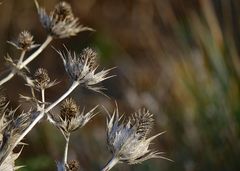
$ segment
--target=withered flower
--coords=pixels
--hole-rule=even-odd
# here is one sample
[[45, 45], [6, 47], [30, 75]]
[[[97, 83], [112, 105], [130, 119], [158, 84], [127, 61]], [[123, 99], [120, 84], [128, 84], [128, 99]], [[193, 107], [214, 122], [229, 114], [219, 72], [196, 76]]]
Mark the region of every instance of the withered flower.
[[96, 63], [96, 60], [97, 54], [93, 49], [89, 48], [85, 48], [82, 52], [82, 53], [78, 55], [69, 51], [66, 48], [66, 53], [59, 51], [58, 52], [60, 55], [63, 61], [65, 68], [65, 69], [72, 80], [77, 81], [82, 85], [92, 90], [98, 92], [102, 93], [100, 92], [105, 88], [97, 86], [97, 84], [109, 78], [114, 77], [112, 76], [106, 76], [110, 73], [108, 72], [112, 69], [103, 70], [99, 72], [95, 73], [98, 67]]
[[40, 90], [44, 90], [53, 86], [57, 84], [56, 81], [57, 80], [55, 80], [51, 82], [50, 78], [46, 69], [40, 68], [38, 68], [35, 73], [34, 75], [33, 86], [35, 89]]
[[80, 166], [78, 161], [76, 160], [72, 160], [68, 162], [67, 171], [78, 171], [78, 170]]
[[[16, 146], [16, 143], [18, 139], [26, 128], [29, 126], [32, 121], [33, 117], [31, 113], [31, 111], [21, 113], [21, 114], [16, 117], [14, 117], [14, 116], [16, 112], [17, 108], [14, 110], [5, 110], [2, 118], [0, 122], [1, 126], [0, 127], [1, 134], [0, 139], [0, 164], [1, 162], [0, 170], [9, 169], [15, 170], [16, 168], [14, 164], [14, 159], [15, 161], [19, 154], [11, 152], [13, 151], [12, 147]], [[12, 116], [12, 119], [5, 119], [4, 116]], [[11, 156], [10, 158], [8, 157]]]
[[55, 38], [65, 38], [76, 35], [77, 33], [88, 30], [92, 31], [94, 30], [88, 27], [85, 27], [79, 24], [78, 18], [76, 18], [73, 14], [71, 6], [66, 2], [63, 1], [58, 3], [55, 7], [53, 11], [52, 11], [49, 16], [44, 9], [39, 7], [37, 0], [35, 0], [36, 5], [40, 19], [41, 23], [48, 33]]
[[81, 113], [79, 107], [76, 103], [72, 98], [68, 98], [64, 101], [62, 102], [60, 111], [60, 115], [51, 115], [51, 122], [56, 126], [63, 132], [64, 136], [67, 135], [72, 132], [79, 128], [83, 127], [89, 120], [97, 114], [97, 113], [94, 112], [97, 107], [97, 106], [88, 112], [84, 114], [84, 109]]
[[34, 44], [33, 37], [30, 32], [26, 31], [22, 31], [19, 35], [17, 41], [13, 42], [9, 41], [7, 42], [12, 45], [18, 49], [20, 50], [27, 51], [28, 51], [39, 46], [40, 45]]
[[148, 110], [144, 109], [140, 109], [139, 111], [132, 115], [132, 117], [128, 119], [126, 123], [121, 122], [121, 117], [119, 118], [118, 108], [113, 114], [109, 121], [107, 121], [107, 140], [108, 146], [113, 156], [112, 159], [103, 170], [104, 171], [110, 170], [113, 166], [119, 162], [125, 162], [129, 164], [136, 164], [152, 158], [162, 158], [170, 160], [162, 156], [160, 156], [161, 152], [154, 151], [149, 148], [151, 141], [163, 133], [160, 133], [147, 139], [147, 137], [152, 127], [153, 123], [153, 116]]

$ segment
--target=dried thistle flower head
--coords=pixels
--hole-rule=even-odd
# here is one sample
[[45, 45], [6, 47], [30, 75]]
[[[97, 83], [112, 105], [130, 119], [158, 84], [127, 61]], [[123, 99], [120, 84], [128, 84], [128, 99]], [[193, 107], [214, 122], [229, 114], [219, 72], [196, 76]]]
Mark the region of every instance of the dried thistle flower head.
[[83, 127], [88, 121], [96, 115], [95, 110], [97, 107], [97, 106], [88, 112], [84, 114], [84, 108], [82, 112], [80, 112], [79, 106], [77, 106], [76, 102], [72, 99], [67, 98], [66, 100], [62, 102], [60, 111], [60, 115], [51, 115], [50, 121], [62, 131], [64, 135], [65, 136], [79, 128]]
[[74, 17], [71, 7], [67, 2], [60, 2], [56, 5], [54, 10], [48, 16], [44, 9], [39, 7], [37, 0], [35, 0], [35, 1], [40, 19], [41, 22], [43, 26], [47, 31], [49, 34], [55, 38], [65, 38], [76, 35], [77, 33], [88, 30], [93, 31], [93, 29], [86, 27], [83, 26], [79, 24], [78, 18]]
[[[1, 121], [1, 124], [6, 125], [1, 128], [1, 132], [2, 136], [0, 146], [0, 163], [8, 162], [8, 155], [12, 153], [11, 148], [16, 142], [16, 140], [20, 137], [23, 132], [29, 125], [32, 121], [32, 115], [31, 111], [21, 113], [21, 114], [16, 117], [14, 117], [14, 116], [16, 112], [17, 108], [14, 110], [5, 110], [4, 115], [9, 116], [9, 117], [12, 116], [12, 119], [8, 120], [5, 120]], [[14, 156], [11, 157], [13, 157], [12, 160], [14, 160]]]
[[42, 68], [38, 68], [35, 72], [33, 82], [32, 80], [32, 85], [30, 82], [29, 85], [33, 87], [37, 90], [43, 90], [51, 87], [57, 84], [55, 80], [51, 82], [50, 78], [46, 69]]
[[79, 111], [80, 113], [79, 106], [77, 106], [76, 102], [71, 98], [67, 98], [61, 105], [60, 115], [63, 120], [70, 120], [78, 115]]
[[96, 73], [96, 71], [98, 67], [96, 63], [96, 60], [97, 54], [93, 49], [89, 48], [85, 48], [80, 55], [75, 54], [77, 53], [72, 53], [66, 49], [66, 53], [59, 51], [58, 52], [60, 55], [63, 61], [65, 68], [65, 69], [71, 78], [72, 80], [77, 81], [82, 85], [92, 90], [98, 92], [102, 93], [101, 92], [104, 88], [97, 86], [97, 84], [107, 79], [113, 77], [111, 76], [107, 76], [109, 72], [112, 69], [105, 70], [99, 71], [101, 72]]
[[120, 122], [122, 117], [119, 118], [118, 108], [113, 114], [109, 121], [107, 121], [107, 138], [108, 146], [113, 155], [113, 158], [107, 167], [109, 167], [108, 170], [112, 167], [119, 162], [125, 162], [129, 164], [135, 164], [140, 163], [151, 158], [162, 158], [167, 159], [167, 158], [160, 156], [161, 152], [153, 151], [149, 149], [150, 142], [154, 139], [163, 133], [160, 133], [147, 139], [147, 136], [152, 127], [153, 121], [153, 115], [149, 111], [145, 109], [141, 109], [137, 112], [130, 118], [128, 119], [127, 123]]
[[63, 1], [61, 2], [59, 2], [55, 7], [54, 12], [53, 10], [52, 15], [54, 20], [59, 22], [60, 21], [65, 21], [63, 20], [70, 18], [68, 19], [73, 19], [74, 17], [71, 6], [67, 2]]
[[18, 49], [26, 51], [30, 50], [37, 47], [38, 46], [40, 46], [35, 44], [34, 45], [33, 37], [30, 32], [26, 31], [22, 31], [19, 35], [17, 40], [18, 41], [14, 42], [9, 41], [7, 42], [14, 46]]
[[79, 162], [76, 160], [72, 160], [68, 162], [67, 171], [78, 171], [80, 167]]

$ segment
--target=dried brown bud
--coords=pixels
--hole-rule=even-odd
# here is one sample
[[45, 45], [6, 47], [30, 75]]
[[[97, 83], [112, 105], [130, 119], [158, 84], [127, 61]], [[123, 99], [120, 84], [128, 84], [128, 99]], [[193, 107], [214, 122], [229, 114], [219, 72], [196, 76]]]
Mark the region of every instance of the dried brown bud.
[[95, 110], [97, 107], [97, 106], [88, 112], [85, 113], [84, 110], [80, 111], [80, 108], [72, 98], [68, 98], [64, 101], [62, 102], [59, 115], [50, 115], [50, 122], [51, 122], [61, 130], [64, 135], [64, 136], [74, 131], [79, 128], [83, 127], [90, 119], [96, 115]]
[[18, 37], [18, 43], [19, 47], [20, 47], [25, 50], [29, 49], [34, 43], [33, 40], [33, 36], [29, 33], [31, 32], [25, 31], [24, 31], [20, 33]]
[[34, 85], [35, 85], [37, 89], [46, 89], [48, 86], [50, 82], [50, 78], [49, 78], [47, 70], [42, 68], [38, 68], [35, 73], [34, 76], [35, 80], [34, 78]]
[[37, 47], [40, 45], [34, 44], [33, 37], [30, 32], [26, 31], [21, 31], [23, 32], [19, 33], [19, 35], [17, 39], [17, 41], [8, 41], [8, 43], [12, 45], [18, 49], [27, 51]]
[[77, 81], [83, 86], [87, 87], [87, 88], [97, 92], [101, 93], [104, 88], [98, 85], [101, 82], [114, 76], [108, 76], [109, 73], [111, 69], [103, 70], [98, 72], [96, 71], [98, 67], [97, 68], [96, 59], [97, 55], [95, 51], [90, 48], [85, 48], [80, 55], [77, 55], [76, 53], [69, 51], [66, 48], [66, 53], [59, 51], [58, 52], [60, 55], [63, 61], [65, 68], [65, 69], [71, 78], [72, 80]]
[[76, 160], [72, 160], [68, 162], [68, 166], [67, 171], [78, 171], [78, 170], [80, 166], [78, 161]]
[[76, 103], [72, 98], [69, 98], [65, 100], [61, 105], [60, 115], [63, 120], [70, 120], [74, 117], [79, 113], [79, 108]]
[[54, 10], [48, 15], [45, 10], [45, 9], [39, 7], [37, 0], [35, 0], [35, 1], [38, 11], [41, 23], [42, 23], [43, 27], [47, 30], [49, 34], [55, 38], [65, 38], [76, 35], [76, 34], [80, 32], [90, 30], [88, 31], [93, 31], [93, 29], [80, 25], [77, 18], [73, 15], [71, 7], [68, 3], [64, 2], [61, 2], [56, 5]]
[[52, 14], [53, 18], [56, 22], [63, 21], [67, 19], [73, 19], [74, 16], [73, 15], [71, 5], [66, 2], [62, 1], [64, 2], [61, 2], [56, 5], [54, 10]]
[[80, 54], [82, 62], [85, 63], [83, 62], [87, 61], [89, 66], [91, 69], [92, 70], [96, 68], [97, 64], [96, 59], [97, 61], [97, 55], [96, 50], [95, 52], [92, 48], [86, 47], [88, 48], [83, 49], [82, 53]]

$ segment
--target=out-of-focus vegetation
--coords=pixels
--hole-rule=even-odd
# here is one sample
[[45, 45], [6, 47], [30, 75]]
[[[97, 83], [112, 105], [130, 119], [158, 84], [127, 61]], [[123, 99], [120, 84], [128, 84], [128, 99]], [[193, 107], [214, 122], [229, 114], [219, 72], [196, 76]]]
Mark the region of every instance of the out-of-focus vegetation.
[[[70, 0], [74, 11], [83, 23], [95, 29], [95, 33], [82, 33], [72, 39], [56, 40], [52, 45], [56, 48], [63, 48], [62, 43], [78, 51], [90, 44], [100, 52], [101, 56], [100, 61], [106, 66], [118, 66], [114, 71], [117, 76], [104, 84], [108, 89], [107, 94], [118, 101], [120, 110], [129, 113], [142, 106], [146, 106], [155, 114], [156, 122], [153, 131], [154, 133], [166, 130], [165, 134], [155, 140], [154, 148], [165, 151], [167, 157], [173, 159], [174, 163], [162, 160], [151, 160], [135, 166], [119, 165], [112, 170], [177, 171], [203, 171], [207, 170], [228, 171], [240, 170], [240, 60], [239, 56], [240, 46], [240, 35], [239, 20], [240, 2], [236, 0], [188, 0], [169, 0], [165, 1], [157, 0], [120, 1], [106, 0]], [[41, 42], [45, 39], [46, 35], [39, 22], [34, 3], [28, 0], [7, 0], [0, 7], [0, 70], [4, 72], [3, 58], [7, 52], [12, 56], [18, 55], [14, 48], [6, 44], [6, 40], [12, 40], [18, 33], [24, 29], [30, 30], [35, 37], [36, 43]], [[60, 160], [63, 152], [64, 144], [64, 139], [54, 127], [42, 123], [34, 129], [24, 142], [30, 144], [25, 147], [18, 163], [28, 165], [20, 171], [30, 171], [55, 170], [55, 160]], [[74, 134], [70, 144], [70, 159], [75, 157], [80, 161], [81, 170], [98, 170], [110, 157], [105, 144], [105, 112], [103, 111], [84, 128]], [[43, 67], [48, 69], [51, 76], [63, 82], [48, 91], [48, 101], [55, 100], [67, 87], [67, 76], [63, 75], [64, 69], [60, 58], [52, 48], [48, 47], [35, 62], [31, 63], [30, 68]], [[99, 103], [110, 109], [114, 105], [114, 101], [79, 88], [73, 95], [82, 105], [90, 108]], [[24, 81], [17, 77], [5, 85], [9, 99], [17, 104], [18, 93], [25, 94], [29, 93], [27, 88], [23, 86]], [[57, 1], [41, 0], [38, 1], [49, 10]], [[16, 84], [20, 88], [16, 92]]]

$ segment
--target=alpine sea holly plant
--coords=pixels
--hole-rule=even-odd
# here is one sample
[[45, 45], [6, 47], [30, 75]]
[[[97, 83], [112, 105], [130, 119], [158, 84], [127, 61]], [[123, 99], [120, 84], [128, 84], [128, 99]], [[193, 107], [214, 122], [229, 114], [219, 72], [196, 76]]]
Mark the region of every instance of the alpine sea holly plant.
[[[80, 25], [77, 17], [74, 16], [70, 4], [63, 2], [58, 3], [48, 15], [45, 9], [41, 8], [36, 0], [35, 1], [37, 10], [41, 24], [48, 34], [46, 40], [41, 44], [35, 44], [33, 37], [30, 32], [26, 31], [21, 32], [16, 41], [10, 41], [8, 42], [22, 52], [17, 61], [8, 56], [5, 58], [10, 70], [9, 74], [0, 80], [1, 87], [17, 74], [24, 79], [31, 92], [31, 96], [20, 95], [20, 99], [25, 102], [30, 103], [32, 107], [29, 111], [24, 111], [17, 115], [16, 112], [19, 108], [11, 109], [9, 103], [3, 95], [0, 95], [0, 171], [11, 171], [16, 170], [21, 167], [15, 166], [15, 160], [19, 157], [21, 150], [17, 153], [13, 152], [14, 148], [18, 146], [24, 147], [23, 138], [33, 129], [36, 124], [44, 118], [47, 118], [46, 121], [58, 128], [61, 132], [66, 142], [62, 161], [58, 162], [56, 168], [59, 171], [74, 171], [79, 170], [79, 164], [77, 160], [68, 161], [68, 150], [71, 133], [86, 125], [97, 113], [98, 104], [88, 112], [78, 105], [73, 98], [68, 97], [71, 92], [73, 92], [76, 87], [81, 86], [85, 87], [93, 91], [104, 94], [103, 89], [99, 84], [103, 81], [112, 77], [110, 73], [112, 68], [99, 70], [99, 66], [97, 63], [97, 54], [92, 48], [84, 48], [80, 54], [69, 51], [65, 46], [65, 50], [57, 50], [57, 51], [69, 76], [72, 83], [68, 90], [64, 93], [55, 101], [50, 103], [46, 101], [45, 91], [59, 83], [55, 80], [51, 80], [46, 69], [38, 67], [33, 75], [27, 66], [33, 60], [50, 44], [53, 39], [69, 38], [83, 31], [94, 31], [91, 28]], [[108, 146], [112, 155], [112, 159], [101, 170], [105, 171], [109, 170], [118, 163], [124, 162], [130, 164], [135, 164], [140, 163], [151, 158], [161, 158], [170, 160], [160, 155], [163, 153], [149, 148], [150, 143], [156, 138], [164, 132], [148, 137], [154, 121], [153, 116], [147, 109], [141, 109], [135, 113], [128, 119], [123, 119], [123, 116], [119, 116], [118, 108], [111, 114], [107, 120], [107, 140]], [[58, 115], [52, 115], [51, 110], [58, 105], [60, 105], [60, 111]], [[30, 56], [26, 56], [27, 51], [34, 51]], [[40, 98], [35, 95], [40, 93]]]

